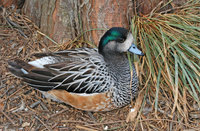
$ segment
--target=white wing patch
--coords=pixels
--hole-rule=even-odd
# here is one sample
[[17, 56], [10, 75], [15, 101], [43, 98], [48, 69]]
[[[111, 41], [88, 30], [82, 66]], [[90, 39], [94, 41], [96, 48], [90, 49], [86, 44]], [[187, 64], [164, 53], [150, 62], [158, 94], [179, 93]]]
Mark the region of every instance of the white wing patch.
[[29, 64], [38, 68], [44, 68], [44, 65], [48, 64], [52, 64], [58, 62], [57, 58], [56, 60], [55, 57], [49, 56], [45, 56], [47, 57], [43, 57], [39, 59], [37, 59], [33, 61], [28, 62], [28, 64]]

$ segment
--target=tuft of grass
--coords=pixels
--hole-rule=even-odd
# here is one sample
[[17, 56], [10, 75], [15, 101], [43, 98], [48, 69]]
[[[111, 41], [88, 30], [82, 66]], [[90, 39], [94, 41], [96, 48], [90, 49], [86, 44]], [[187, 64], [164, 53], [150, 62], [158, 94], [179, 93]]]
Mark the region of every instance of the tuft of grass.
[[[155, 13], [148, 16], [133, 16], [131, 28], [136, 40], [137, 44], [139, 42], [142, 49], [145, 54], [145, 57], [141, 58], [142, 60], [140, 76], [140, 83], [148, 88], [149, 84], [152, 88], [150, 93], [152, 93], [151, 97], [155, 98], [152, 102], [155, 108], [155, 114], [160, 106], [159, 103], [159, 96], [166, 97], [165, 101], [171, 101], [171, 103], [168, 103], [170, 107], [170, 115], [177, 111], [187, 121], [187, 113], [184, 108], [191, 109], [191, 103], [196, 103], [200, 109], [200, 3], [198, 0], [194, 0], [186, 3], [182, 6], [174, 10], [174, 12], [169, 14]], [[189, 94], [186, 95], [191, 97], [185, 100], [185, 91]]]

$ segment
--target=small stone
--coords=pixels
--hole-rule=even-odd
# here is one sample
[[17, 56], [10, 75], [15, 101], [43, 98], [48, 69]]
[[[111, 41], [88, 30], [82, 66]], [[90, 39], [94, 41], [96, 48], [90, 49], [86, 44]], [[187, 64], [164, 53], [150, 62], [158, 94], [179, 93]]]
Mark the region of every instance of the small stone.
[[24, 46], [20, 47], [19, 46], [17, 53], [18, 54], [23, 50]]
[[46, 49], [44, 48], [41, 49], [43, 50], [41, 51], [46, 52]]
[[105, 126], [104, 129], [105, 131], [108, 130], [108, 126]]
[[131, 108], [130, 112], [134, 112], [136, 110], [133, 108]]
[[22, 124], [22, 126], [23, 128], [31, 125], [29, 124], [31, 123], [26, 122]]

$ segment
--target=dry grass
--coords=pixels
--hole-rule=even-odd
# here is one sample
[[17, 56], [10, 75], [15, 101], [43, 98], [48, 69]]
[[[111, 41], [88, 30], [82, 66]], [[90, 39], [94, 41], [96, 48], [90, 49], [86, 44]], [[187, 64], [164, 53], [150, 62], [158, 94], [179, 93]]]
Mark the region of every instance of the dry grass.
[[[148, 115], [151, 119], [153, 118], [160, 124], [154, 125], [148, 125], [149, 128], [153, 126], [158, 128], [161, 127], [165, 129], [175, 130], [195, 127], [197, 131], [200, 130], [200, 92], [200, 62], [199, 64], [200, 56], [200, 16], [199, 12], [200, 6], [200, 2], [196, 0], [192, 1], [189, 1], [182, 6], [181, 7], [173, 8], [173, 12], [169, 13], [156, 13], [152, 12], [148, 15], [144, 16], [134, 16], [132, 23], [132, 31], [139, 44], [145, 53], [145, 57], [141, 58], [141, 64], [138, 64], [140, 76], [140, 82], [146, 91], [144, 98], [144, 104], [140, 107], [142, 112], [148, 104], [151, 105], [152, 110], [151, 117]], [[138, 122], [147, 119], [142, 115], [138, 115]], [[139, 61], [136, 56], [136, 61]]]
[[[72, 43], [76, 40], [62, 44], [58, 44], [51, 42], [43, 42], [47, 39], [45, 35], [41, 33], [38, 29], [26, 16], [22, 16], [10, 10], [1, 10], [0, 23], [0, 69], [0, 125], [0, 129], [35, 130], [103, 130], [107, 126], [109, 130], [182, 130], [187, 129], [200, 130], [199, 122], [200, 124], [199, 108], [197, 103], [185, 87], [183, 88], [181, 94], [178, 94], [178, 99], [182, 99], [176, 105], [176, 109], [172, 112], [175, 100], [173, 93], [177, 89], [172, 90], [171, 88], [163, 88], [168, 86], [164, 81], [162, 77], [163, 73], [160, 69], [155, 71], [157, 77], [153, 78], [152, 76], [144, 74], [145, 65], [144, 59], [142, 64], [138, 66], [140, 71], [140, 76], [141, 87], [145, 87], [141, 91], [142, 95], [136, 101], [142, 103], [136, 119], [132, 122], [126, 122], [126, 118], [130, 109], [129, 106], [114, 111], [98, 113], [92, 113], [94, 118], [86, 112], [78, 110], [64, 104], [59, 104], [46, 99], [37, 91], [28, 86], [19, 79], [12, 76], [7, 69], [7, 61], [17, 57], [27, 61], [30, 60], [31, 54], [38, 52], [49, 51], [53, 51], [72, 48], [82, 46], [81, 42]], [[157, 81], [161, 81], [159, 85]]]

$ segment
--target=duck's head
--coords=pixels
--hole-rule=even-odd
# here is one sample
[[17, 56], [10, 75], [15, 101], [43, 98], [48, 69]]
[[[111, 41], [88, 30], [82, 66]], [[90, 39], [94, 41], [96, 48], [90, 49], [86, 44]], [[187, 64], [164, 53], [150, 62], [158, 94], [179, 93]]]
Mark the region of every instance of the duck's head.
[[132, 35], [127, 29], [119, 27], [114, 27], [110, 29], [102, 36], [102, 37], [99, 44], [99, 48], [98, 49], [100, 54], [104, 55], [108, 53], [109, 54], [111, 53], [120, 54], [128, 51], [135, 54], [140, 55], [144, 55], [136, 46], [133, 42], [134, 42], [133, 36]]

